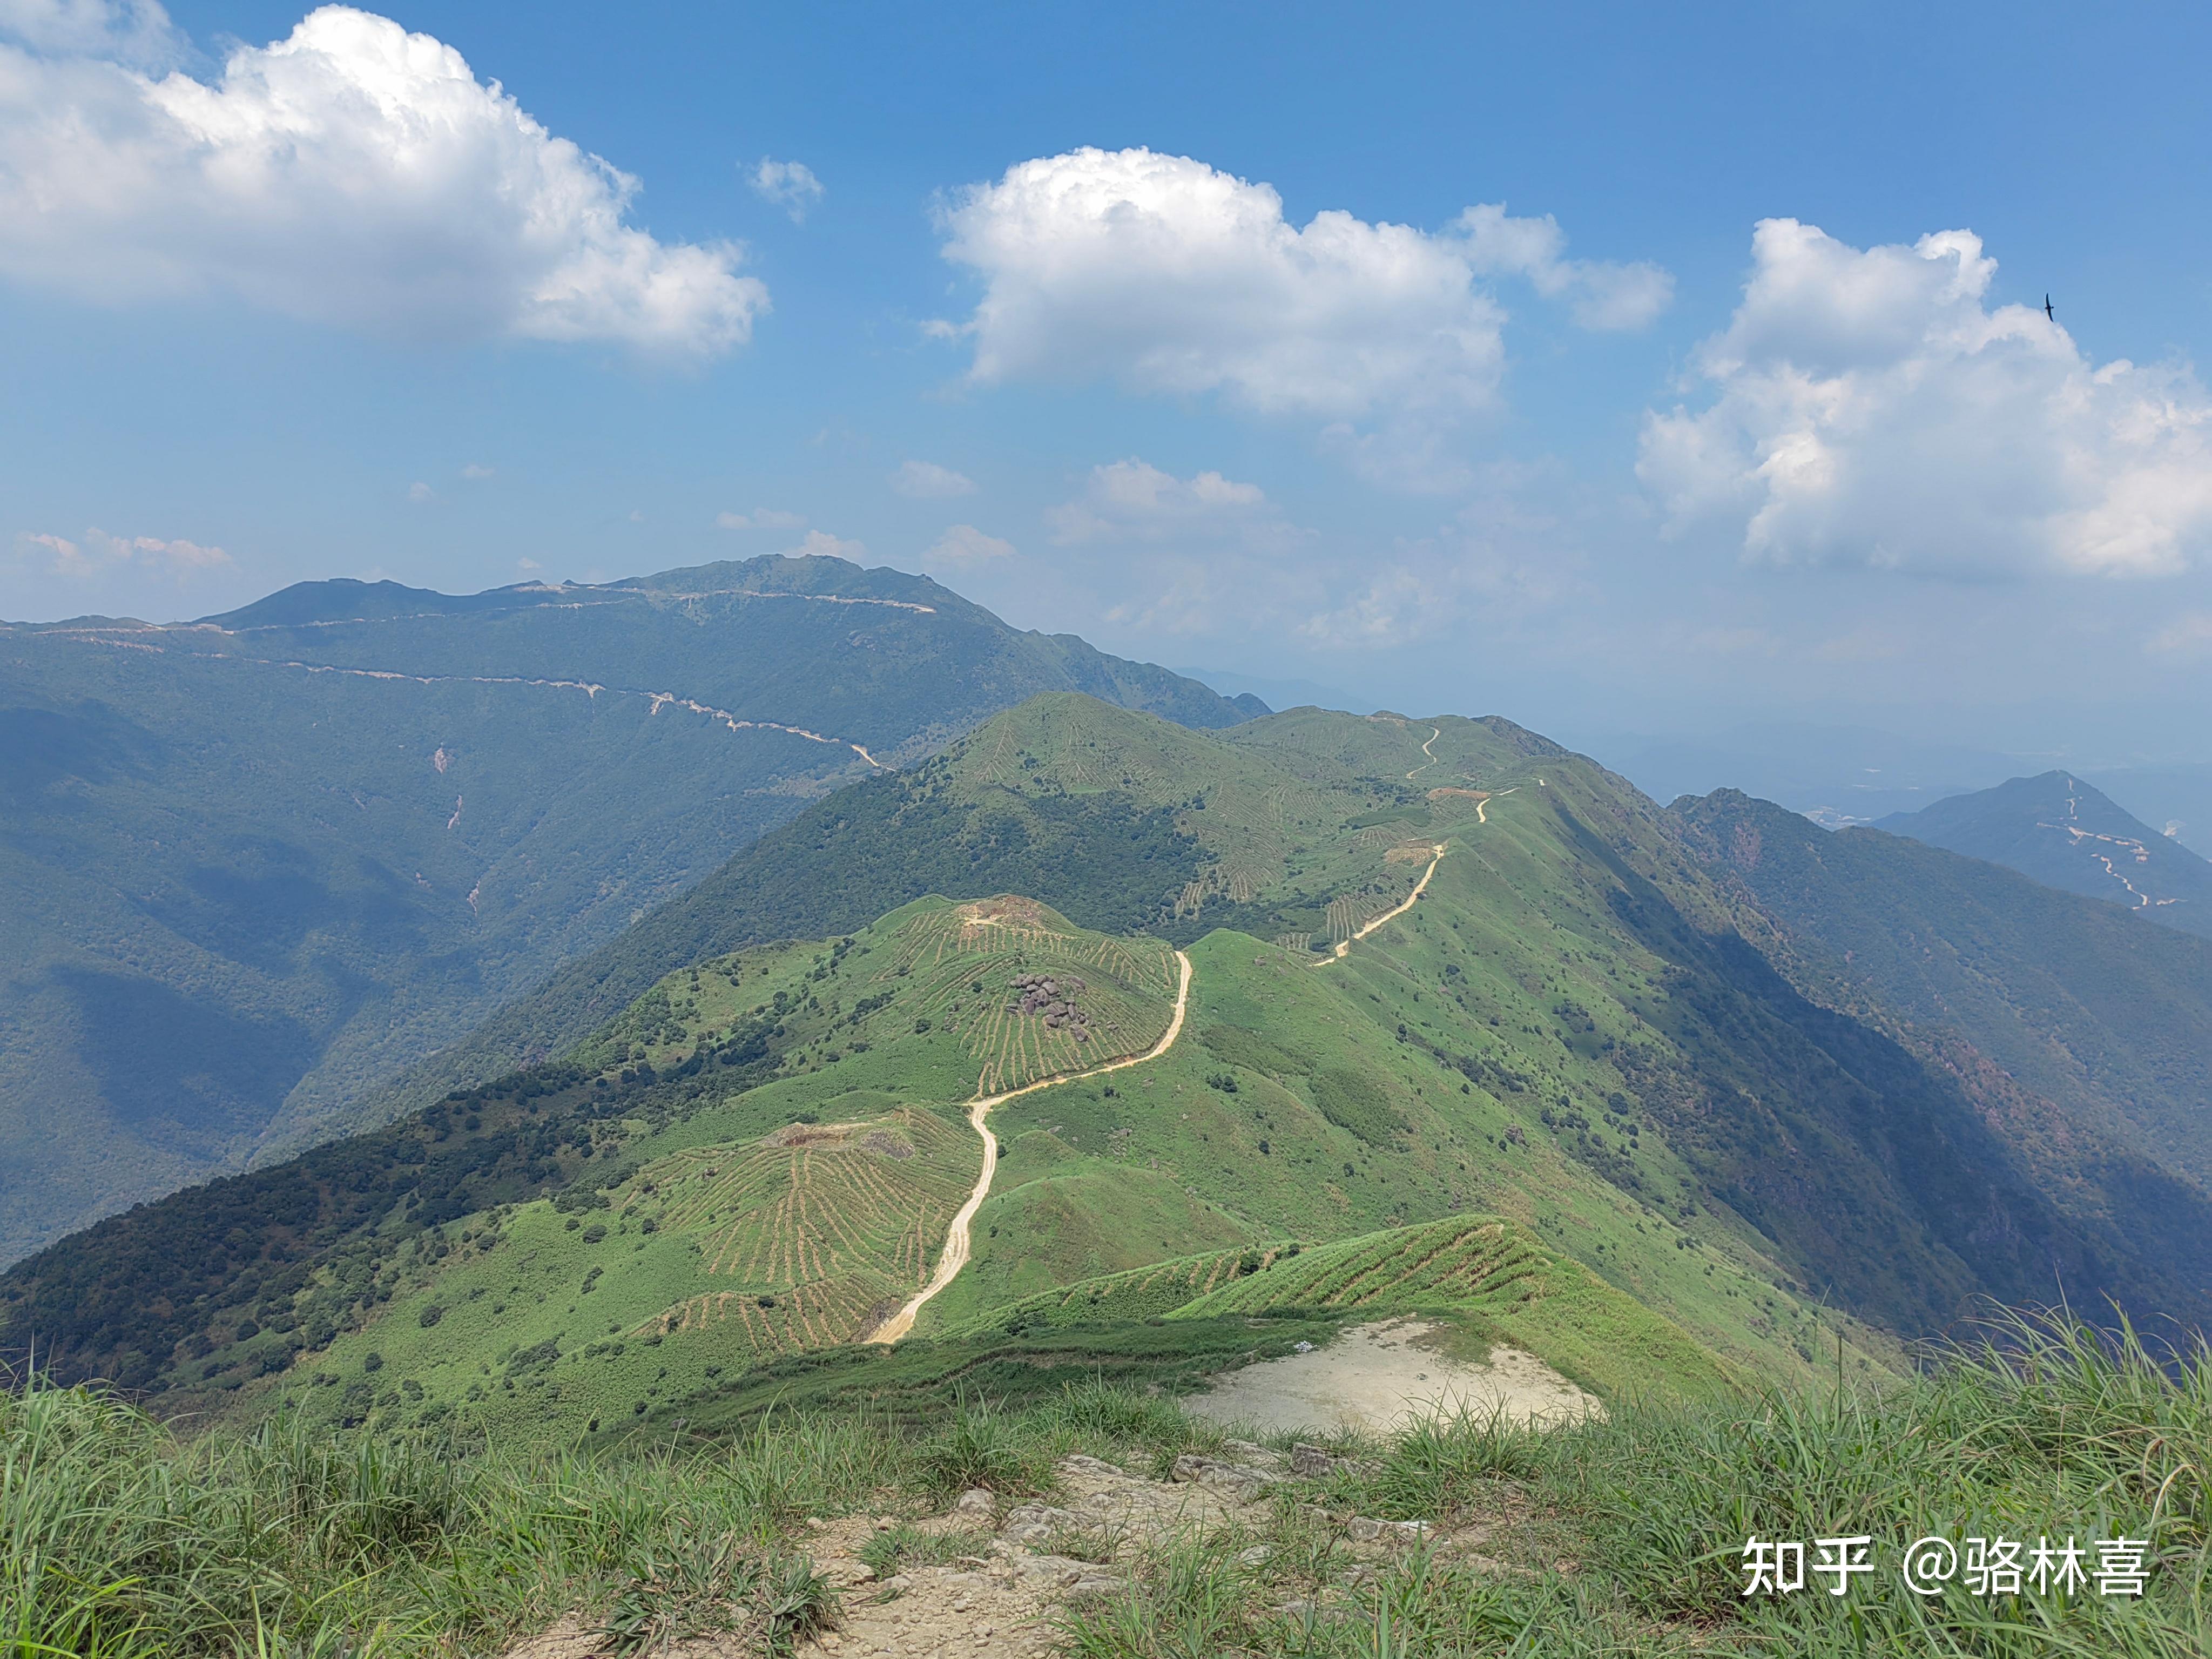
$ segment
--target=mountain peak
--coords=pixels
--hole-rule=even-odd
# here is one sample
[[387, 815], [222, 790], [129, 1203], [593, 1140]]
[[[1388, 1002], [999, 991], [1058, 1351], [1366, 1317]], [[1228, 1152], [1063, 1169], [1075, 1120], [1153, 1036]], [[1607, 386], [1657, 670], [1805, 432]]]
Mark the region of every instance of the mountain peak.
[[2212, 935], [2212, 866], [2173, 839], [2143, 823], [2071, 771], [2057, 769], [2010, 780], [1987, 790], [1947, 798], [1914, 813], [1893, 815], [1877, 821], [1874, 828], [2015, 869], [2050, 886], [2109, 902], [2183, 931]]

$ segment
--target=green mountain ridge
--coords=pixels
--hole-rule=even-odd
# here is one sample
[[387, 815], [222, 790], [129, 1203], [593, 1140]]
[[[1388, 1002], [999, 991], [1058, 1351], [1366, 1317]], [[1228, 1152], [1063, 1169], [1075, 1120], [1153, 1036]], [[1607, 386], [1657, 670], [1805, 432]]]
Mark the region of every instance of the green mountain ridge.
[[[2043, 889], [2033, 937], [1972, 933], [1966, 899], [1947, 912], [1990, 1006], [1941, 1027], [1901, 974], [1862, 979], [1855, 939], [1899, 928], [1917, 890], [1884, 880], [1924, 866], [1960, 885], [2017, 877], [1869, 831], [1837, 837], [1742, 797], [1661, 810], [1605, 769], [1504, 721], [1291, 712], [1207, 734], [1062, 692], [1032, 698], [908, 771], [851, 786], [757, 842], [469, 1058], [507, 1066], [520, 1030], [545, 1057], [470, 1081], [380, 1130], [118, 1216], [0, 1274], [0, 1346], [39, 1349], [59, 1375], [114, 1375], [178, 1408], [251, 1416], [283, 1400], [333, 1418], [412, 1422], [442, 1410], [585, 1426], [609, 1413], [706, 1420], [783, 1376], [866, 1389], [955, 1369], [1237, 1352], [1224, 1327], [1193, 1318], [1186, 1350], [1147, 1327], [985, 1337], [1003, 1310], [1200, 1253], [1322, 1246], [1464, 1218], [1492, 1218], [1618, 1301], [1596, 1326], [1622, 1333], [1655, 1319], [1725, 1372], [1807, 1376], [1839, 1334], [1870, 1364], [1891, 1339], [1957, 1331], [1988, 1303], [2116, 1300], [2136, 1317], [2206, 1325], [2212, 1206], [2147, 1116], [2064, 1070], [2014, 1077], [2039, 1007], [2068, 994], [2080, 1073], [2141, 1033], [2089, 986], [2119, 926], [2131, 929], [2138, 986], [2188, 1019], [2205, 1017], [2200, 942]], [[964, 1103], [985, 1085], [973, 1018], [1058, 1033], [1060, 1072], [1147, 1042], [1138, 978], [1069, 966], [1072, 951], [1133, 962], [1176, 945], [1194, 965], [1187, 1024], [1170, 1050], [1134, 1067], [1022, 1094], [992, 1113], [1000, 1158], [960, 1275], [922, 1310], [915, 1343], [873, 1358], [850, 1346], [936, 1260], [957, 1165], [977, 1166]], [[1009, 926], [1024, 935], [976, 975], [926, 975], [902, 943], [915, 927], [969, 945]], [[783, 1216], [782, 1279], [734, 1272], [707, 1241], [741, 1217]], [[1874, 860], [1833, 902], [1781, 857], [1790, 834]], [[836, 1242], [852, 1203], [806, 1197], [815, 1179], [866, 1184], [872, 1237]], [[1590, 1340], [1536, 1319], [1524, 1340], [1589, 1371]], [[1697, 1369], [1662, 1342], [1648, 1349], [1660, 1371]]]
[[714, 871], [735, 850], [843, 784], [915, 758], [1041, 690], [1069, 689], [1210, 726], [1243, 720], [1246, 710], [1167, 671], [1109, 658], [1078, 640], [1020, 632], [928, 580], [826, 559], [766, 558], [586, 586], [531, 584], [468, 597], [348, 581], [301, 584], [234, 612], [173, 627], [98, 619], [0, 631], [0, 1261], [13, 1258], [112, 1209], [380, 1121], [374, 1097], [394, 1077]]

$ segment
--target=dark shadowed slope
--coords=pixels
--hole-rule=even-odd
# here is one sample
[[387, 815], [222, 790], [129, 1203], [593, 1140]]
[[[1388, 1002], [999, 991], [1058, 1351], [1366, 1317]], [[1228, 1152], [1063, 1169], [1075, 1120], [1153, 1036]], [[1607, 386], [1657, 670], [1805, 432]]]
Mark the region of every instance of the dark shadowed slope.
[[2092, 1152], [2085, 1133], [2105, 1144], [2095, 1158], [2146, 1160], [2200, 1182], [2212, 1182], [2212, 943], [2169, 930], [2146, 927], [2108, 906], [2045, 887], [2007, 869], [1871, 830], [1825, 833], [1774, 805], [1722, 791], [1674, 805], [1714, 868], [1738, 883], [1759, 911], [1745, 921], [1754, 936], [1771, 928], [1766, 948], [1808, 994], [1828, 1006], [1863, 1012], [1911, 1039], [1956, 1073], [2027, 1156], [2057, 1169]]

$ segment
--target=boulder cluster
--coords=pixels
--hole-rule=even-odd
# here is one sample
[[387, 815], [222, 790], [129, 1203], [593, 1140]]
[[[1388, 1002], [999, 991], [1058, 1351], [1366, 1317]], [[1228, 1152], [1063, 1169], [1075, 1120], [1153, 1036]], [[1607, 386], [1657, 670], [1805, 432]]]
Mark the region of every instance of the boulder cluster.
[[1078, 1042], [1089, 1042], [1088, 1017], [1073, 998], [1085, 988], [1085, 981], [1071, 975], [1055, 976], [1026, 973], [1015, 975], [1011, 985], [1018, 999], [1006, 1006], [1006, 1012], [1042, 1018], [1049, 1030], [1069, 1030]]

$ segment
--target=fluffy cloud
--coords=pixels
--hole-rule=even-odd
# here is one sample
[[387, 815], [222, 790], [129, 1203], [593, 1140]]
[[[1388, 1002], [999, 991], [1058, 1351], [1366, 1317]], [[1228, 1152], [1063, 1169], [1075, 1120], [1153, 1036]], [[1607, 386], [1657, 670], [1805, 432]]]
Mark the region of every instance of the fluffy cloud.
[[803, 222], [807, 211], [824, 197], [825, 188], [805, 165], [794, 161], [780, 161], [763, 157], [749, 176], [752, 190], [764, 199], [783, 208], [794, 224]]
[[108, 57], [138, 64], [167, 63], [179, 54], [181, 45], [163, 8], [153, 0], [0, 0], [0, 36], [12, 37], [35, 51]]
[[1756, 228], [1752, 276], [1729, 328], [1700, 349], [1698, 374], [1715, 389], [1710, 406], [1648, 416], [1638, 470], [1677, 534], [1717, 527], [1754, 561], [1869, 566], [1956, 574], [1996, 574], [2034, 569], [2148, 576], [2185, 568], [2212, 538], [2212, 399], [2182, 366], [2095, 365], [2038, 308], [1985, 303], [1996, 265], [1968, 231], [1932, 234], [1914, 245], [1855, 249], [1794, 220], [1769, 220]]
[[1671, 304], [1674, 283], [1669, 272], [1646, 261], [1623, 264], [1565, 258], [1565, 237], [1553, 216], [1509, 217], [1502, 204], [1469, 207], [1455, 222], [1471, 268], [1480, 274], [1523, 276], [1545, 298], [1566, 299], [1577, 324], [1595, 331], [1633, 330], [1648, 325]]
[[1079, 497], [1046, 511], [1054, 541], [1063, 545], [1116, 541], [1186, 542], [1231, 539], [1244, 542], [1280, 542], [1294, 533], [1274, 510], [1260, 486], [1229, 480], [1218, 471], [1205, 471], [1186, 480], [1133, 458], [1093, 468]]
[[1483, 406], [1493, 398], [1502, 363], [1498, 308], [1472, 286], [1466, 258], [1451, 246], [1407, 227], [1368, 224], [1344, 212], [1322, 212], [1302, 230], [1286, 222], [1279, 194], [1194, 161], [1136, 149], [1113, 153], [1087, 149], [1016, 165], [997, 183], [972, 186], [944, 212], [945, 256], [980, 273], [988, 287], [970, 322], [975, 380], [1116, 378], [1138, 391], [1184, 395], [1219, 391], [1256, 410], [1351, 419], [1387, 405]]
[[774, 509], [757, 508], [749, 514], [728, 511], [719, 513], [714, 522], [718, 527], [729, 530], [763, 529], [793, 529], [803, 526], [806, 521], [802, 514]]
[[924, 556], [932, 562], [958, 566], [975, 564], [1013, 556], [1018, 550], [1007, 541], [988, 535], [971, 525], [962, 524], [949, 526]]
[[890, 477], [890, 486], [897, 494], [916, 499], [943, 499], [975, 493], [977, 486], [963, 474], [932, 463], [908, 459]]
[[[323, 7], [269, 47], [238, 46], [212, 83], [133, 69], [110, 40], [100, 55], [54, 56], [0, 47], [0, 273], [113, 301], [220, 289], [295, 317], [415, 338], [502, 335], [550, 341], [610, 341], [653, 354], [707, 356], [744, 343], [769, 297], [760, 282], [738, 274], [735, 247], [662, 242], [625, 222], [638, 181], [545, 130], [495, 84], [481, 84], [457, 51], [385, 19], [343, 7]], [[146, 16], [147, 8], [100, 7], [93, 0], [0, 0], [14, 15]], [[46, 54], [74, 49], [75, 36], [58, 24], [21, 32]]]
[[115, 536], [93, 527], [78, 541], [48, 533], [23, 533], [17, 538], [20, 550], [32, 556], [45, 556], [53, 574], [82, 580], [101, 575], [125, 566], [180, 580], [232, 567], [234, 561], [225, 550], [183, 539]]
[[970, 186], [941, 209], [945, 257], [976, 272], [986, 289], [971, 319], [938, 331], [973, 340], [975, 382], [1114, 380], [1135, 392], [1177, 396], [1215, 394], [1258, 413], [1322, 419], [1352, 459], [1406, 483], [1445, 482], [1452, 468], [1393, 465], [1394, 459], [1432, 447], [1437, 431], [1495, 406], [1504, 368], [1503, 310], [1476, 281], [1485, 272], [1528, 275], [1541, 292], [1569, 297], [1586, 321], [1614, 327], [1648, 319], [1665, 300], [1668, 279], [1653, 267], [1608, 268], [1565, 260], [1555, 222], [1507, 219], [1502, 209], [1478, 209], [1443, 234], [1324, 210], [1301, 228], [1286, 221], [1278, 192], [1190, 159], [1142, 150], [1085, 149], [1019, 163], [996, 182]]

